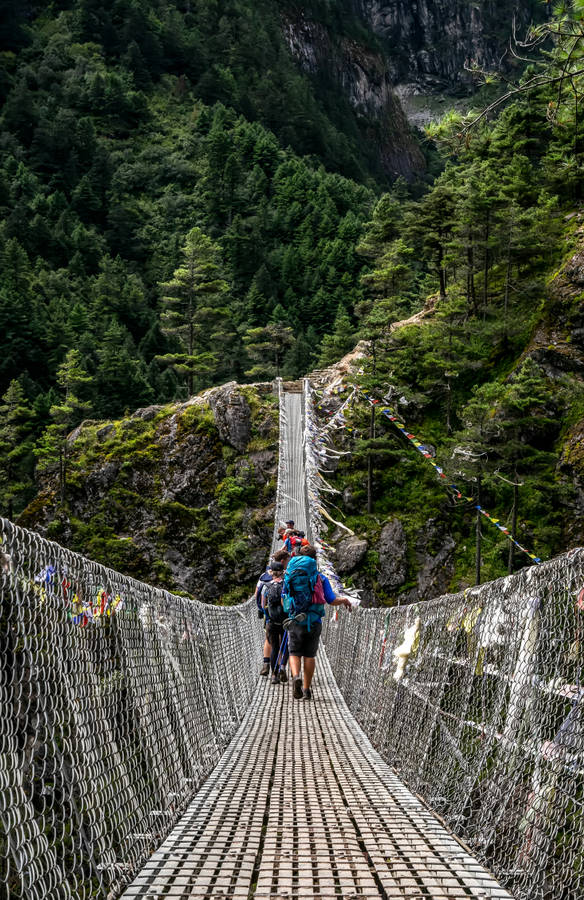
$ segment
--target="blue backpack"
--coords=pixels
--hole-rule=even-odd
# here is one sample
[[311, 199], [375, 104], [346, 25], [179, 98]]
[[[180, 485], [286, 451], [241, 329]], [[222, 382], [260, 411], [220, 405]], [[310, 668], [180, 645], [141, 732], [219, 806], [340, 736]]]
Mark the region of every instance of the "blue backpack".
[[318, 576], [318, 572], [315, 560], [308, 556], [298, 556], [292, 558], [288, 564], [284, 578], [284, 590], [283, 601], [285, 610], [290, 618], [301, 624], [306, 624], [309, 631], [312, 623], [321, 620], [324, 614], [324, 605], [314, 602], [314, 591]]

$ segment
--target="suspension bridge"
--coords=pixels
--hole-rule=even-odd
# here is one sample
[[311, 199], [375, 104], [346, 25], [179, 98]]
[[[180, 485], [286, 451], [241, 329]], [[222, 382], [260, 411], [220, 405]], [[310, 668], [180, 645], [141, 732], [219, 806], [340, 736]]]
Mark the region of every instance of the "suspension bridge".
[[[258, 676], [263, 637], [253, 601], [231, 608], [209, 606], [139, 583], [0, 519], [1, 658], [0, 783], [0, 888], [6, 898], [249, 898], [410, 898], [578, 900], [584, 895], [584, 743], [583, 684], [584, 551], [579, 550], [479, 588], [406, 607], [327, 614], [311, 702], [293, 700], [288, 685], [273, 686]], [[301, 392], [280, 388], [280, 446], [276, 520], [292, 518], [316, 541], [322, 528], [318, 468], [323, 454], [308, 381]], [[332, 564], [321, 544], [318, 564], [332, 574]]]

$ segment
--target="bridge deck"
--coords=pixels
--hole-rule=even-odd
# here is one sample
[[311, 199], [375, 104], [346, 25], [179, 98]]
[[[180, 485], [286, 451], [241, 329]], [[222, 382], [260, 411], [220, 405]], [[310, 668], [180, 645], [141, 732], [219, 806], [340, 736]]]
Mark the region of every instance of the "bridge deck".
[[174, 830], [125, 893], [126, 900], [168, 898], [255, 898], [261, 900], [291, 897], [354, 900], [358, 898], [407, 898], [411, 900], [475, 898], [505, 900], [511, 896], [482, 868], [407, 789], [380, 758], [348, 710], [321, 649], [312, 702], [293, 701], [289, 685], [273, 686], [262, 678], [241, 727], [216, 768]]

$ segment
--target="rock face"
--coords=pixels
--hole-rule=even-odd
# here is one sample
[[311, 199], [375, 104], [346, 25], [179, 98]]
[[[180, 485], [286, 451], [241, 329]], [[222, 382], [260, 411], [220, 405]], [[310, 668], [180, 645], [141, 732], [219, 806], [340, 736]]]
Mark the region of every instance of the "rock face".
[[[399, 597], [399, 603], [411, 603], [439, 596], [447, 591], [454, 573], [455, 552], [455, 542], [444, 524], [437, 519], [429, 519], [416, 534], [413, 541], [415, 560], [408, 559], [408, 541], [403, 524], [396, 516], [386, 521], [373, 548], [378, 556], [378, 562], [373, 571], [362, 567], [368, 547], [368, 541], [355, 537], [345, 538], [336, 543], [336, 567], [340, 576], [352, 573], [354, 584], [361, 590], [361, 599], [364, 606], [377, 606], [382, 602], [393, 602]], [[415, 577], [415, 586], [411, 587], [412, 577]]]
[[565, 528], [568, 546], [582, 546], [584, 542], [584, 419], [578, 422], [569, 432], [566, 437], [560, 462], [560, 470], [573, 488], [573, 498], [572, 515], [566, 517]]
[[487, 69], [498, 66], [507, 49], [512, 30], [513, 17], [516, 17], [518, 35], [522, 34], [532, 17], [541, 17], [543, 4], [532, 3], [528, 0], [484, 0], [478, 4], [465, 0], [354, 0], [354, 7], [361, 17], [381, 39], [387, 56], [388, 73], [393, 84], [414, 84], [425, 90], [441, 89], [458, 90], [471, 85], [471, 76], [464, 68], [474, 64]]
[[400, 175], [410, 180], [426, 166], [418, 144], [413, 136], [400, 98], [404, 99], [411, 121], [419, 125], [436, 115], [417, 112], [409, 98], [440, 93], [466, 95], [473, 92], [475, 83], [467, 67], [477, 66], [488, 70], [511, 64], [514, 58], [507, 52], [515, 18], [517, 34], [521, 37], [532, 19], [539, 20], [547, 14], [543, 4], [534, 0], [415, 0], [337, 0], [336, 4], [287, 5], [283, 17], [283, 30], [289, 49], [303, 70], [343, 94], [357, 113], [366, 139], [377, 148], [382, 166], [390, 178]]
[[54, 475], [48, 478], [41, 493], [20, 518], [20, 523], [119, 571], [172, 590], [186, 592], [203, 601], [215, 602], [226, 597], [238, 601], [249, 595], [265, 563], [272, 535], [277, 467], [278, 418], [277, 402], [268, 385], [242, 388], [229, 383], [185, 404], [141, 410], [120, 423], [85, 423], [69, 436], [69, 481], [64, 509], [57, 505], [58, 486]]
[[418, 569], [417, 580], [417, 597], [413, 598], [423, 600], [437, 597], [446, 592], [454, 572], [454, 552], [456, 543], [443, 524], [435, 519], [429, 519], [419, 531], [416, 537], [415, 550]]
[[549, 313], [536, 330], [524, 355], [533, 358], [551, 380], [571, 373], [580, 379], [584, 378], [584, 306], [581, 299], [584, 286], [584, 226], [580, 226], [578, 234], [580, 238], [578, 249], [560, 270], [550, 284], [548, 289], [549, 303]]
[[336, 545], [335, 567], [339, 575], [347, 574], [353, 571], [363, 560], [368, 549], [368, 542], [354, 535], [346, 538]]
[[239, 451], [244, 452], [250, 439], [251, 429], [251, 410], [245, 397], [239, 389], [236, 382], [231, 382], [208, 392], [208, 399], [221, 439]]
[[377, 146], [382, 166], [390, 177], [401, 175], [408, 179], [425, 168], [424, 158], [410, 128], [398, 98], [392, 88], [390, 76], [383, 53], [353, 39], [339, 34], [320, 23], [309, 18], [304, 10], [298, 10], [284, 21], [284, 34], [291, 52], [305, 72], [323, 78], [337, 86], [348, 99], [353, 108], [370, 123], [366, 137]]
[[381, 530], [378, 546], [379, 558], [379, 575], [378, 580], [381, 587], [387, 592], [391, 593], [401, 587], [406, 582], [407, 566], [407, 540], [402, 523], [396, 518], [392, 518]]

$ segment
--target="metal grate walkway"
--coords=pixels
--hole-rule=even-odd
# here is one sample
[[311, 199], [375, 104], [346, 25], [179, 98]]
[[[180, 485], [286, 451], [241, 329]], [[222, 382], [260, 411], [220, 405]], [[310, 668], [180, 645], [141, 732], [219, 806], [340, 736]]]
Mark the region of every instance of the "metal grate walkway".
[[405, 787], [378, 755], [346, 707], [321, 648], [313, 702], [293, 701], [289, 685], [274, 686], [261, 679], [244, 721], [219, 764], [181, 820], [123, 896], [151, 900], [165, 898], [286, 900], [292, 897], [315, 900], [371, 898], [422, 900], [429, 898], [509, 900], [510, 896]]

